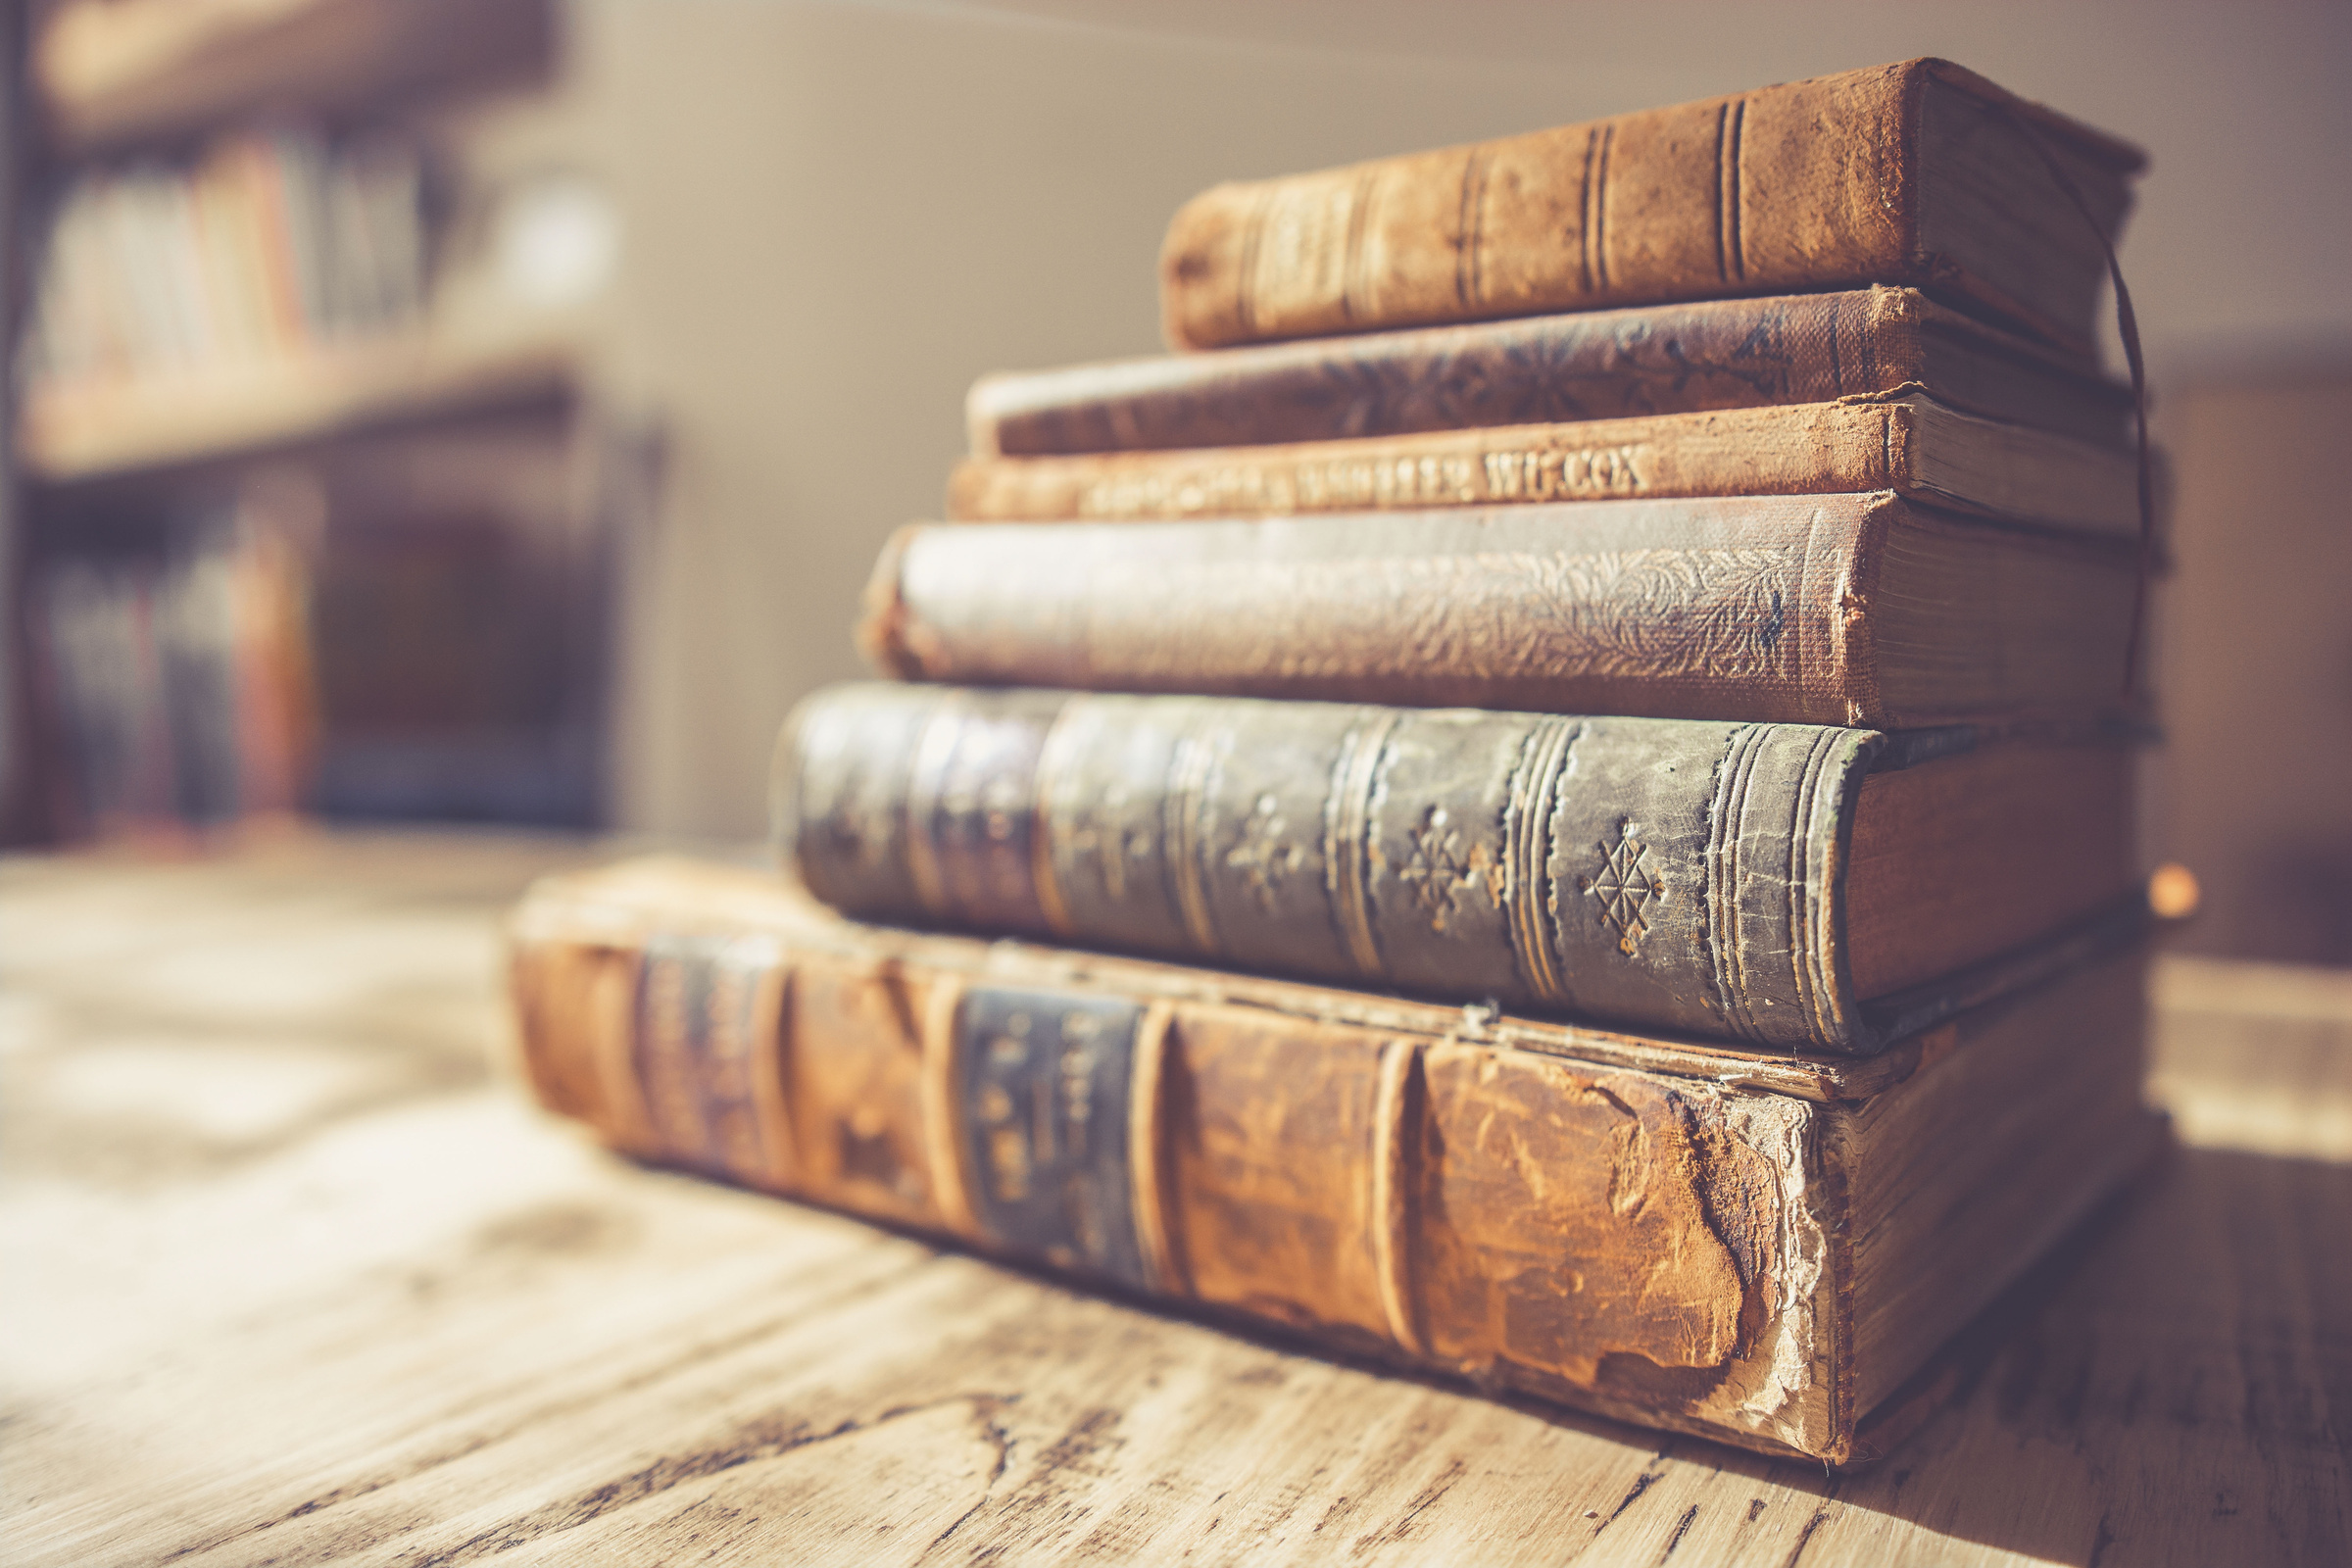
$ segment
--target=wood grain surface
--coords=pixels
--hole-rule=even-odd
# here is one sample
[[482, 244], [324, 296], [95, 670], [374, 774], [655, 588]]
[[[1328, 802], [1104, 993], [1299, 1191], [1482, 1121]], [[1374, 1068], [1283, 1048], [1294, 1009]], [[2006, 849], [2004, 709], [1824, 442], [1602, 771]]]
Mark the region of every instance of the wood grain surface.
[[503, 1031], [495, 920], [529, 873], [601, 857], [560, 839], [313, 838], [207, 861], [17, 860], [0, 869], [0, 1560], [27, 1564], [1159, 1561], [1718, 1563], [2341, 1563], [2352, 1538], [2352, 975], [2176, 960], [2160, 971], [2157, 1094], [2174, 1106], [2184, 1147], [1987, 1317], [1966, 1392], [1876, 1471], [1840, 1476], [1381, 1373], [1089, 1296], [835, 1216], [632, 1167], [568, 1136], [483, 1066]]

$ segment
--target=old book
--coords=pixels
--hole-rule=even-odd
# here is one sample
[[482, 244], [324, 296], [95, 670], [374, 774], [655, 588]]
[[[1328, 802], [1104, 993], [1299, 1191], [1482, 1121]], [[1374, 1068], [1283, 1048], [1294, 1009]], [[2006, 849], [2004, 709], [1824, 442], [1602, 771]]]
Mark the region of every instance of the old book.
[[1908, 500], [2009, 521], [2133, 539], [2141, 528], [2135, 457], [2116, 449], [1951, 411], [1917, 394], [1887, 401], [1851, 401], [1215, 449], [964, 460], [952, 472], [946, 514], [956, 520], [1158, 520], [1619, 499], [1893, 492]]
[[[2078, 353], [2090, 351], [2098, 291], [2143, 158], [2135, 148], [2024, 100], [1948, 62], [1921, 59], [1545, 131], [1276, 179], [1221, 184], [1188, 202], [1173, 219], [1160, 256], [1163, 325], [1170, 346], [1182, 349], [1600, 307], [1884, 283], [1917, 286], [2015, 322]], [[2061, 168], [2082, 205], [2052, 174]]]
[[770, 875], [654, 859], [540, 884], [513, 919], [513, 972], [524, 1063], [542, 1102], [634, 1154], [848, 1211], [1344, 1349], [1776, 1453], [1853, 1461], [1905, 1414], [1939, 1345], [2147, 1156], [2157, 1129], [2140, 1104], [2142, 963], [2132, 946], [1864, 1063], [1745, 1054], [1200, 970], [857, 925], [822, 913]]
[[1035, 936], [1792, 1049], [1868, 1053], [2040, 971], [2053, 934], [2140, 911], [2131, 829], [2131, 749], [2095, 736], [1981, 738], [1966, 728], [1899, 736], [1829, 727], [858, 684], [816, 693], [788, 724], [775, 760], [776, 826], [814, 895], [853, 915]]
[[981, 458], [1262, 445], [1886, 397], [1922, 390], [1951, 408], [2117, 448], [2129, 442], [2130, 387], [2089, 373], [2080, 361], [1936, 304], [1915, 289], [1877, 287], [1822, 294], [1707, 301], [1256, 345], [1206, 355], [1173, 355], [982, 377], [966, 399], [971, 453]]
[[2122, 689], [2139, 563], [2125, 545], [1972, 523], [1882, 494], [1593, 502], [1232, 521], [911, 525], [886, 546], [869, 586], [860, 642], [877, 664], [902, 677], [953, 682], [1311, 698], [1402, 704], [1912, 727], [2015, 709], [2106, 704]]

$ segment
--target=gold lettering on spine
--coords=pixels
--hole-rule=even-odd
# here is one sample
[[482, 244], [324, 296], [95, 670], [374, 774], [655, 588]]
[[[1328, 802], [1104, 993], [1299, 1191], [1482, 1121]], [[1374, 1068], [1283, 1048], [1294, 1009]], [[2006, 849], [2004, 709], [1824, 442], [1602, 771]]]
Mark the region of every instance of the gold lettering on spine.
[[1164, 805], [1163, 835], [1166, 861], [1187, 932], [1199, 952], [1206, 956], [1219, 956], [1217, 931], [1210, 913], [1207, 880], [1205, 816], [1208, 807], [1208, 792], [1216, 772], [1221, 729], [1211, 709], [1188, 724], [1175, 747]]
[[1172, 1295], [1191, 1297], [1194, 1293], [1168, 1204], [1165, 1136], [1167, 1056], [1175, 1031], [1175, 1004], [1163, 1001], [1152, 1004], [1140, 1020], [1132, 1047], [1127, 1155], [1133, 1222], [1145, 1267], [1153, 1288]]
[[1056, 848], [1070, 838], [1072, 825], [1064, 819], [1064, 808], [1078, 804], [1064, 798], [1066, 792], [1074, 796], [1084, 759], [1083, 698], [1072, 698], [1058, 710], [1039, 749], [1034, 784], [1031, 847], [1032, 878], [1037, 902], [1052, 931], [1065, 938], [1075, 935], [1056, 858]]
[[1583, 728], [1575, 720], [1553, 717], [1539, 722], [1523, 744], [1520, 760], [1510, 779], [1505, 811], [1505, 873], [1509, 935], [1522, 972], [1534, 994], [1547, 1003], [1570, 1004], [1575, 1000], [1562, 970], [1553, 929], [1550, 818], [1557, 791]]
[[1371, 924], [1368, 882], [1372, 852], [1372, 802], [1382, 760], [1401, 714], [1392, 710], [1365, 709], [1361, 719], [1345, 734], [1326, 794], [1323, 854], [1329, 905], [1348, 952], [1358, 972], [1373, 979], [1383, 976], [1384, 964]]
[[933, 1205], [943, 1225], [954, 1234], [971, 1239], [981, 1233], [970, 1200], [971, 1178], [965, 1167], [963, 1141], [959, 1134], [964, 1109], [959, 1102], [960, 1074], [957, 1055], [963, 986], [961, 980], [943, 978], [932, 980], [921, 1023], [921, 1100], [925, 1160]]
[[935, 831], [945, 780], [960, 738], [965, 714], [964, 704], [955, 697], [943, 697], [925, 724], [914, 751], [905, 806], [906, 855], [909, 873], [925, 911], [943, 919], [952, 913]]
[[1371, 1238], [1382, 1307], [1393, 1341], [1411, 1354], [1428, 1354], [1413, 1276], [1414, 1166], [1412, 1155], [1420, 1134], [1416, 1083], [1420, 1048], [1414, 1041], [1395, 1040], [1384, 1046], [1379, 1064], [1373, 1122]]

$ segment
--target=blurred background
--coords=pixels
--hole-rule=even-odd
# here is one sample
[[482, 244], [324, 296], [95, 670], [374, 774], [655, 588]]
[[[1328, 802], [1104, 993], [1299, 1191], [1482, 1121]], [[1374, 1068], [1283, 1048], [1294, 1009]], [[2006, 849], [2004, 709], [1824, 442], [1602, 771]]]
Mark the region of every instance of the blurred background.
[[871, 558], [892, 526], [935, 510], [977, 374], [1156, 350], [1154, 255], [1168, 215], [1204, 185], [1538, 127], [1920, 54], [1939, 54], [2146, 146], [2153, 160], [2123, 253], [2141, 320], [2173, 499], [2154, 666], [2170, 742], [2147, 771], [2147, 854], [2197, 873], [2204, 912], [2179, 939], [2203, 952], [2352, 964], [2352, 506], [2335, 471], [2352, 413], [2351, 7], [2340, 4], [1600, 4], [1074, 0], [58, 0], [7, 10], [8, 429], [0, 502], [6, 533], [5, 833], [18, 846], [104, 841], [182, 854], [309, 820], [467, 821], [743, 840], [762, 833], [765, 754], [783, 713], [808, 688], [858, 671], [847, 631]]

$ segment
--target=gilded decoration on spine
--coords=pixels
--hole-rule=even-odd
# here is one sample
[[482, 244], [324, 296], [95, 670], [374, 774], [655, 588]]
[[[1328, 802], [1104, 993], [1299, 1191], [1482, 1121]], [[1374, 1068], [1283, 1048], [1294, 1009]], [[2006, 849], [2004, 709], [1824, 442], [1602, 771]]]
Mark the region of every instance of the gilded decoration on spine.
[[1647, 910], [1652, 900], [1662, 900], [1667, 892], [1664, 880], [1647, 862], [1648, 847], [1634, 837], [1635, 825], [1629, 821], [1621, 824], [1616, 844], [1601, 841], [1595, 845], [1603, 857], [1599, 872], [1578, 877], [1579, 891], [1598, 902], [1598, 918], [1618, 934], [1618, 949], [1628, 956], [1634, 956], [1647, 928]]
[[1435, 804], [1427, 808], [1413, 839], [1413, 854], [1396, 875], [1411, 888], [1434, 932], [1443, 934], [1464, 899], [1483, 893], [1490, 906], [1502, 908], [1508, 898], [1510, 871], [1507, 861], [1497, 858], [1484, 838], [1474, 841], [1466, 853], [1446, 808]]
[[1288, 823], [1273, 793], [1260, 794], [1243, 822], [1239, 842], [1221, 858], [1225, 868], [1241, 872], [1245, 888], [1259, 907], [1269, 914], [1275, 912], [1282, 884], [1305, 863], [1305, 852], [1288, 838]]

